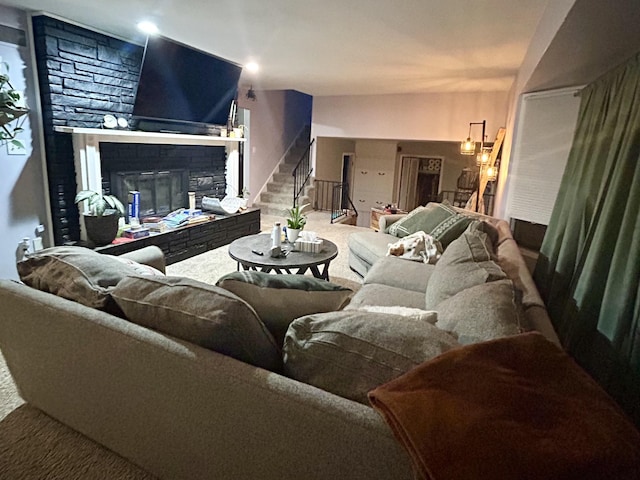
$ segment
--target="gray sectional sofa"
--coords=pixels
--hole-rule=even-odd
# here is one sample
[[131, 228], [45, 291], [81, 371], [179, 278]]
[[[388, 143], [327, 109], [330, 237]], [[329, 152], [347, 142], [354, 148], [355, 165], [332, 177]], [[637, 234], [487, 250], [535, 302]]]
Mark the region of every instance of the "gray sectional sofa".
[[[107, 302], [94, 307], [64, 298], [71, 285], [56, 294], [46, 292], [38, 273], [28, 281], [36, 287], [0, 279], [0, 347], [24, 400], [159, 477], [170, 479], [391, 479], [413, 479], [410, 460], [381, 416], [366, 403], [366, 391], [450, 347], [529, 329], [541, 331], [552, 342], [558, 341], [530, 275], [505, 222], [486, 218], [495, 228], [488, 230], [475, 222], [477, 233], [466, 228], [459, 242], [435, 266], [386, 256], [387, 233], [364, 232], [352, 235], [350, 250], [353, 268], [364, 273], [364, 284], [345, 308], [331, 312], [306, 315], [292, 323], [281, 346], [283, 358], [256, 365], [250, 356], [245, 359], [231, 347], [223, 354], [220, 347], [162, 333], [163, 309], [189, 309], [188, 299], [172, 301], [153, 313], [147, 324], [123, 318], [135, 313], [126, 302], [154, 303], [134, 298], [130, 284], [128, 301], [119, 278], [109, 280], [115, 287], [97, 300]], [[173, 288], [178, 281], [142, 278], [144, 264], [165, 270], [161, 250], [150, 247], [124, 256], [131, 264], [123, 276], [143, 283], [160, 282], [163, 288]], [[239, 296], [216, 293], [224, 301], [234, 301], [234, 310], [217, 303], [201, 316], [236, 326], [234, 316], [249, 315]], [[490, 288], [507, 292], [507, 302], [494, 308], [491, 294], [481, 291], [457, 301], [455, 290], [461, 288], [464, 295], [478, 286], [469, 286], [466, 280], [479, 274]], [[459, 309], [485, 322], [489, 311], [512, 312], [508, 325], [461, 325]], [[271, 356], [273, 338], [265, 328], [251, 327]], [[394, 369], [367, 375], [381, 355]], [[227, 337], [242, 350], [247, 338]], [[449, 275], [435, 290], [433, 279]], [[464, 262], [452, 253], [458, 248], [464, 254]], [[427, 330], [440, 340], [430, 344]], [[412, 331], [424, 337], [413, 343]], [[303, 297], [290, 295], [291, 303]], [[109, 283], [102, 277], [100, 289]], [[452, 278], [459, 267], [459, 279]]]
[[[350, 235], [348, 242], [349, 256], [349, 267], [363, 278], [364, 285], [351, 302], [351, 308], [361, 304], [403, 305], [411, 307], [424, 308], [424, 296], [434, 265], [406, 261], [387, 255], [389, 244], [393, 244], [402, 238], [388, 232], [392, 225], [406, 217], [406, 214], [393, 214], [380, 217], [380, 231], [361, 231]], [[559, 340], [554, 330], [547, 312], [530, 272], [514, 239], [508, 223], [504, 220], [463, 210], [455, 207], [447, 207], [455, 213], [494, 225], [497, 235], [494, 240], [495, 256], [496, 261], [522, 295], [521, 304], [530, 328], [537, 330], [555, 343], [559, 344]]]

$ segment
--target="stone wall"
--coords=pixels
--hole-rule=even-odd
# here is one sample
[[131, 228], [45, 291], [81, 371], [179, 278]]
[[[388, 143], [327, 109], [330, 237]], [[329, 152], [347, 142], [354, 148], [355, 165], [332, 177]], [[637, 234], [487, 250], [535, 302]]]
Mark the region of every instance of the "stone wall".
[[[136, 89], [144, 50], [142, 46], [130, 43], [44, 15], [33, 17], [34, 42], [43, 115], [43, 123], [55, 245], [74, 243], [80, 239], [79, 210], [73, 202], [77, 189], [71, 135], [53, 131], [55, 126], [101, 128], [104, 114], [111, 114], [131, 120]], [[148, 155], [151, 170], [156, 162], [160, 164], [168, 158], [181, 162], [182, 168], [193, 168], [193, 182], [197, 184], [197, 178], [205, 178], [207, 182], [224, 183], [225, 147], [208, 147], [140, 145], [136, 147], [148, 152], [155, 149], [158, 155]], [[104, 175], [103, 188], [109, 193], [108, 175]]]

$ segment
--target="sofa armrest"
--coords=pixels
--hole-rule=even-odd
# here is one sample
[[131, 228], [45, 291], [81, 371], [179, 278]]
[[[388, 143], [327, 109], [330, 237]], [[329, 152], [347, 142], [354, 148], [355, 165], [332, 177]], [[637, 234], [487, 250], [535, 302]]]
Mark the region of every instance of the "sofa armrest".
[[384, 233], [388, 233], [388, 229], [391, 225], [405, 216], [407, 214], [392, 214], [388, 215], [381, 215], [379, 219], [379, 232]]
[[122, 254], [121, 256], [137, 262], [143, 264], [153, 267], [166, 274], [166, 264], [163, 251], [158, 247], [154, 245], [150, 245], [134, 251]]

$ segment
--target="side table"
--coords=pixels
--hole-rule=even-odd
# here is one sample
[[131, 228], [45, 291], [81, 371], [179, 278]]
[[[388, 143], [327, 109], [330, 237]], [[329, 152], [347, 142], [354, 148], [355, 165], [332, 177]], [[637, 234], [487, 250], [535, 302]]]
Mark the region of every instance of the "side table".
[[[382, 208], [372, 207], [371, 210], [370, 224], [370, 228], [376, 231], [379, 231], [379, 218], [384, 215], [388, 215], [393, 214], [390, 212], [386, 211]], [[409, 213], [403, 210], [397, 209], [393, 213], [404, 214]]]

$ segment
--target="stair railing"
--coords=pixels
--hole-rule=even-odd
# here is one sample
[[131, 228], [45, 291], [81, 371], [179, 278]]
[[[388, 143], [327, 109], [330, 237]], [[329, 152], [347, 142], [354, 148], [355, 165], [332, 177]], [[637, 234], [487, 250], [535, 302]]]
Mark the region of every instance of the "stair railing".
[[315, 139], [312, 139], [305, 151], [298, 162], [292, 173], [294, 179], [293, 200], [293, 207], [298, 206], [298, 200], [308, 182], [312, 172], [310, 164], [310, 151]]
[[331, 222], [332, 224], [337, 220], [348, 215], [351, 210], [356, 218], [358, 213], [349, 195], [348, 183], [336, 183], [333, 187], [331, 206]]

